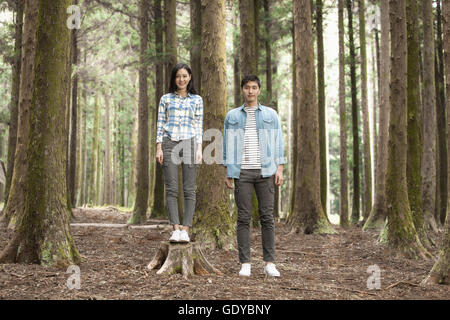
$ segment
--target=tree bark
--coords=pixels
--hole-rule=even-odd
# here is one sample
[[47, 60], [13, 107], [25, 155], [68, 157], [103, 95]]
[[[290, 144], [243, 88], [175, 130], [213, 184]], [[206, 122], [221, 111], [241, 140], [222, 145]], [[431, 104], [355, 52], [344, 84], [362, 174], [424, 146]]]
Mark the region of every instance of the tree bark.
[[422, 148], [420, 104], [420, 79], [419, 60], [418, 17], [417, 0], [407, 0], [407, 42], [407, 105], [408, 103], [407, 118], [407, 174], [408, 196], [411, 211], [415, 228], [422, 243], [428, 247], [428, 240], [425, 231], [422, 209], [421, 188], [421, 177], [420, 172]]
[[326, 126], [325, 113], [326, 115], [325, 88], [325, 77], [323, 31], [323, 0], [316, 0], [316, 22], [317, 44], [317, 51], [318, 97], [319, 132], [320, 158], [320, 181], [321, 203], [325, 214], [327, 214], [327, 203], [328, 181], [327, 145]]
[[254, 0], [239, 0], [240, 24], [240, 69], [242, 77], [251, 74], [257, 74], [257, 45], [255, 30], [255, 9]]
[[14, 56], [12, 66], [11, 94], [10, 111], [9, 131], [8, 136], [8, 149], [7, 160], [6, 177], [4, 193], [5, 195], [5, 199], [4, 208], [6, 208], [11, 186], [13, 174], [18, 132], [19, 106], [20, 83], [21, 79], [22, 42], [24, 7], [24, 0], [15, 0], [15, 14], [16, 18], [15, 25], [15, 35]]
[[348, 26], [350, 57], [351, 92], [352, 108], [351, 106], [352, 122], [353, 144], [353, 199], [351, 221], [354, 224], [358, 224], [360, 219], [360, 196], [361, 198], [360, 189], [360, 172], [359, 132], [358, 134], [359, 129], [357, 93], [356, 80], [356, 57], [354, 40], [353, 21], [352, 0], [347, 0]]
[[[234, 92], [234, 107], [239, 107], [242, 103], [241, 89], [240, 85], [241, 81], [240, 76], [240, 32], [235, 31], [233, 34], [233, 64]], [[237, 25], [238, 21], [238, 13], [235, 12], [238, 8], [233, 10], [233, 15], [232, 19], [233, 21], [233, 25], [240, 30]]]
[[190, 19], [192, 46], [190, 52], [190, 63], [193, 75], [193, 78], [190, 79], [195, 81], [193, 83], [197, 92], [201, 92], [201, 16], [201, 0], [190, 0]]
[[111, 163], [110, 140], [110, 100], [109, 93], [105, 91], [104, 95], [105, 107], [105, 117], [104, 121], [105, 131], [105, 151], [104, 182], [104, 191], [103, 204], [111, 204]]
[[86, 200], [87, 192], [87, 107], [88, 109], [87, 100], [87, 93], [84, 87], [82, 94], [83, 99], [82, 124], [83, 129], [82, 140], [82, 176], [80, 186], [81, 189], [80, 194], [80, 205], [83, 205], [87, 203], [87, 198]]
[[345, 227], [349, 227], [348, 178], [347, 149], [347, 123], [346, 114], [345, 91], [345, 58], [344, 29], [344, 0], [338, 0], [338, 18], [339, 40], [339, 108], [340, 130], [340, 226]]
[[[70, 32], [66, 25], [66, 10], [70, 3], [70, 0], [41, 0], [37, 2], [38, 10], [36, 37], [36, 49], [34, 57], [36, 68], [30, 113], [29, 139], [27, 145], [27, 156], [26, 160], [28, 164], [25, 176], [24, 208], [18, 212], [12, 240], [8, 244], [0, 256], [0, 262], [37, 263], [52, 266], [63, 267], [80, 262], [80, 258], [71, 237], [69, 224], [70, 212], [67, 207], [66, 184], [66, 152], [67, 148], [65, 130], [65, 113], [68, 90], [71, 86], [66, 73], [67, 63], [69, 56]], [[26, 16], [25, 20], [27, 25], [30, 17]], [[27, 1], [28, 7], [34, 1]], [[24, 29], [34, 33], [32, 29]]]
[[[445, 230], [442, 239], [438, 259], [434, 265], [427, 279], [425, 279], [425, 283], [428, 283], [450, 284], [450, 215], [447, 213], [445, 225]], [[445, 62], [446, 84], [447, 92], [450, 92], [450, 6], [448, 2], [444, 1], [443, 4], [443, 22], [445, 50]], [[447, 106], [450, 106], [450, 95], [447, 94]], [[447, 114], [447, 129], [450, 124], [450, 116]], [[450, 159], [447, 159], [447, 166], [450, 170]], [[450, 139], [446, 140], [450, 142]]]
[[140, 0], [140, 39], [139, 76], [139, 101], [138, 124], [138, 141], [136, 157], [136, 182], [137, 180], [136, 198], [132, 216], [128, 222], [130, 224], [142, 224], [147, 220], [146, 214], [148, 206], [149, 176], [149, 155], [148, 132], [148, 97], [147, 76], [148, 74], [146, 56], [146, 52], [148, 45], [148, 24], [149, 0]]
[[166, 77], [165, 86], [166, 84], [165, 91], [167, 92], [169, 91], [170, 83], [171, 72], [177, 63], [177, 45], [176, 22], [176, 0], [164, 0], [164, 15], [165, 45], [165, 56], [166, 66], [165, 79]]
[[[78, 94], [78, 71], [77, 67], [78, 63], [78, 52], [77, 33], [77, 29], [75, 28], [71, 30], [71, 61], [72, 67], [75, 71], [71, 84], [71, 114], [70, 118], [71, 126], [70, 124], [69, 155], [69, 163], [68, 186], [71, 202], [72, 207], [76, 206], [76, 177], [77, 133], [78, 133], [77, 126], [78, 120], [77, 122]], [[74, 5], [78, 4], [78, 0], [74, 0]]]
[[97, 94], [94, 99], [95, 99], [94, 106], [93, 133], [92, 137], [91, 160], [90, 167], [89, 194], [88, 203], [93, 205], [97, 205], [96, 200], [96, 188], [97, 182], [96, 184], [97, 171], [98, 153], [99, 126], [100, 108]]
[[373, 206], [369, 217], [364, 225], [363, 230], [372, 229], [381, 230], [384, 224], [387, 212], [386, 201], [386, 175], [388, 155], [389, 123], [390, 112], [389, 91], [390, 76], [389, 72], [390, 68], [390, 54], [389, 31], [390, 27], [389, 14], [389, 0], [381, 0], [380, 12], [381, 16], [380, 73], [380, 78], [379, 117], [379, 131], [377, 143], [378, 144], [377, 161], [376, 159], [377, 166], [375, 183], [375, 197]]
[[433, 23], [432, 0], [424, 0], [423, 5], [423, 29], [424, 34], [423, 55], [423, 67], [424, 71], [423, 86], [423, 110], [422, 114], [423, 124], [423, 143], [421, 172], [422, 184], [421, 191], [423, 212], [425, 227], [427, 231], [437, 232], [437, 224], [434, 216], [436, 203], [436, 118], [435, 83], [434, 57], [435, 51], [434, 40]]
[[361, 103], [363, 122], [363, 137], [364, 169], [364, 194], [363, 217], [363, 223], [368, 219], [372, 206], [372, 164], [370, 131], [368, 101], [368, 90], [367, 67], [366, 33], [365, 26], [365, 0], [358, 0], [359, 22], [360, 53], [361, 57]]
[[314, 56], [314, 49], [311, 16], [310, 0], [294, 0], [293, 12], [294, 16], [295, 52], [296, 88], [298, 99], [296, 107], [302, 116], [297, 120], [298, 142], [299, 149], [296, 179], [298, 180], [296, 184], [294, 209], [292, 221], [296, 227], [300, 227], [307, 234], [318, 234], [335, 233], [323, 210], [320, 199], [320, 184], [318, 114], [318, 109], [316, 95]]
[[[201, 84], [202, 90], [201, 94], [204, 104], [204, 130], [215, 128], [222, 130], [227, 110], [227, 91], [225, 33], [225, 0], [202, 0], [202, 51], [201, 55], [202, 73]], [[223, 167], [218, 164], [201, 164], [198, 176], [203, 178], [197, 185], [196, 213], [194, 217], [193, 229], [195, 238], [199, 238], [213, 246], [225, 247], [231, 243], [234, 238], [235, 220], [230, 214], [229, 201], [229, 192], [224, 184], [217, 181], [223, 181], [224, 173]], [[208, 136], [203, 138], [208, 141]]]
[[391, 247], [408, 257], [418, 257], [427, 258], [429, 254], [423, 246], [415, 229], [409, 204], [406, 173], [407, 157], [407, 36], [406, 5], [406, 0], [390, 0], [389, 5], [391, 44], [391, 66], [390, 105], [396, 107], [391, 109], [390, 115], [387, 176], [386, 180], [387, 212], [388, 221], [380, 236], [380, 240], [387, 243]]
[[[153, 209], [151, 216], [154, 217], [165, 216], [164, 193], [164, 186], [162, 166], [158, 163], [156, 163], [155, 173], [154, 196]], [[163, 40], [162, 23], [161, 0], [154, 0], [154, 13], [155, 17], [154, 21], [155, 25], [155, 48], [157, 56], [163, 56]], [[159, 106], [160, 99], [164, 92], [164, 64], [159, 61], [156, 61], [155, 66], [155, 106]], [[158, 114], [156, 111], [154, 120], [156, 123]], [[200, 79], [196, 80], [200, 83]], [[152, 143], [156, 143], [153, 140]], [[155, 159], [151, 160], [155, 162]]]
[[214, 273], [222, 275], [222, 272], [221, 272], [210, 264], [205, 257], [199, 245], [195, 243], [181, 244], [173, 244], [165, 241], [160, 243], [160, 246], [156, 254], [147, 267], [150, 270], [158, 269], [159, 270], [155, 273], [159, 275], [164, 274], [170, 274], [181, 273], [185, 279], [193, 275], [208, 275]]
[[9, 224], [12, 229], [16, 220], [15, 216], [24, 210], [25, 202], [24, 196], [25, 192], [25, 176], [28, 164], [27, 159], [27, 147], [29, 131], [30, 113], [30, 108], [32, 100], [34, 85], [36, 38], [36, 27], [38, 13], [37, 2], [27, 0], [25, 3], [24, 13], [27, 18], [23, 27], [23, 43], [21, 58], [21, 68], [19, 96], [18, 115], [17, 141], [14, 162], [14, 173], [11, 182], [11, 187], [8, 196], [8, 201], [4, 206], [2, 220], [5, 224]]
[[436, 47], [437, 53], [437, 58], [436, 62], [438, 68], [436, 85], [437, 107], [437, 120], [438, 140], [439, 162], [440, 166], [438, 167], [439, 173], [439, 203], [438, 210], [439, 220], [441, 224], [444, 224], [447, 208], [447, 191], [448, 187], [447, 180], [448, 173], [446, 164], [447, 162], [448, 151], [447, 147], [446, 124], [445, 125], [447, 111], [446, 104], [444, 81], [443, 43], [442, 38], [442, 26], [441, 1], [439, 0], [436, 3], [436, 19], [437, 43]]

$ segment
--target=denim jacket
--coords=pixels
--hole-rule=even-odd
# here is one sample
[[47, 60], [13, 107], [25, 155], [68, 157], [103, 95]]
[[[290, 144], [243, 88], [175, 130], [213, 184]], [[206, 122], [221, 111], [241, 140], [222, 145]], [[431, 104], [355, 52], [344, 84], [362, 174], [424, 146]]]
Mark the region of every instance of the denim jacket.
[[[280, 121], [277, 112], [271, 108], [258, 104], [256, 112], [256, 121], [261, 159], [261, 175], [264, 177], [269, 177], [275, 174], [277, 169], [278, 165], [287, 163], [285, 162], [282, 132]], [[223, 137], [223, 148], [222, 152], [223, 158], [223, 164], [227, 169], [227, 177], [239, 179], [241, 167], [244, 144], [244, 137], [247, 115], [244, 109], [244, 104], [242, 106], [229, 111], [225, 117]]]

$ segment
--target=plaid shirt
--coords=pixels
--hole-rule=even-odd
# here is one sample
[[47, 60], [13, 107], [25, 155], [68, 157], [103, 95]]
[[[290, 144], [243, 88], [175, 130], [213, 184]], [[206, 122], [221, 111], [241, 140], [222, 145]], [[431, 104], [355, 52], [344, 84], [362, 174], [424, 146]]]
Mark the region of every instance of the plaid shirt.
[[182, 98], [178, 94], [172, 93], [168, 93], [161, 97], [158, 109], [157, 132], [156, 142], [161, 143], [163, 139], [163, 136], [167, 136], [173, 141], [177, 141], [189, 139], [195, 137], [196, 142], [201, 144], [203, 132], [202, 128], [203, 124], [203, 101], [201, 96], [188, 93], [186, 97]]

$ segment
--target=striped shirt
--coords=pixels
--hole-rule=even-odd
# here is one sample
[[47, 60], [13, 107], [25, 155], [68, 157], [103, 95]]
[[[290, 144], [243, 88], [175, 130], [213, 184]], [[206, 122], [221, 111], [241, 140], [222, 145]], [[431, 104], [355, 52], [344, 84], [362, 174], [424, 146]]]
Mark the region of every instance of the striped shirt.
[[164, 136], [168, 137], [173, 141], [186, 140], [195, 137], [196, 143], [202, 143], [203, 127], [203, 101], [201, 96], [188, 93], [186, 97], [182, 97], [174, 93], [169, 93], [161, 96], [158, 112], [156, 142], [161, 143]]
[[247, 115], [244, 138], [244, 150], [242, 158], [241, 169], [261, 169], [261, 162], [258, 137], [258, 132], [256, 124], [256, 113], [257, 107], [244, 107], [244, 111], [248, 114]]

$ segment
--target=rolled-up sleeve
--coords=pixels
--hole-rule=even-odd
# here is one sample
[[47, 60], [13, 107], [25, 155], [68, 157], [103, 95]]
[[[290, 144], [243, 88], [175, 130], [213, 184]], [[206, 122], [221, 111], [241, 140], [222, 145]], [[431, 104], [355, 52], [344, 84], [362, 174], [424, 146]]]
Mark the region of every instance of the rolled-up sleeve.
[[199, 96], [198, 102], [196, 103], [195, 114], [194, 128], [195, 130], [195, 138], [196, 142], [200, 144], [202, 143], [203, 129], [203, 113], [204, 109], [203, 105], [203, 101], [202, 97]]
[[277, 133], [275, 139], [275, 162], [277, 166], [282, 164], [286, 164], [287, 162], [285, 157], [284, 156], [284, 145], [283, 141], [282, 128], [280, 120], [278, 114], [276, 114], [277, 128]]
[[156, 137], [156, 143], [162, 143], [163, 139], [163, 125], [165, 124], [166, 120], [166, 102], [163, 95], [163, 97], [161, 97], [160, 102], [158, 108], [157, 128]]
[[227, 143], [227, 127], [228, 119], [229, 115], [227, 114], [224, 121], [223, 140], [222, 138], [223, 143], [222, 152], [222, 164], [225, 168], [227, 161], [226, 163]]

